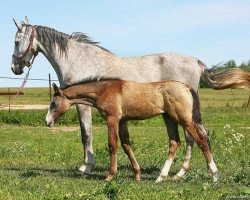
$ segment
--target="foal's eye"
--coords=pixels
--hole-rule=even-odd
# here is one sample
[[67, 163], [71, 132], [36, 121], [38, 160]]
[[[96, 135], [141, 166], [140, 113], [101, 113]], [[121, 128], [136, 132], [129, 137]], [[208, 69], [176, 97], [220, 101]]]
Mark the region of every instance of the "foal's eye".
[[19, 41], [15, 41], [15, 45], [18, 46], [19, 46]]
[[51, 105], [51, 107], [55, 108], [56, 107], [56, 103], [54, 102], [52, 102]]

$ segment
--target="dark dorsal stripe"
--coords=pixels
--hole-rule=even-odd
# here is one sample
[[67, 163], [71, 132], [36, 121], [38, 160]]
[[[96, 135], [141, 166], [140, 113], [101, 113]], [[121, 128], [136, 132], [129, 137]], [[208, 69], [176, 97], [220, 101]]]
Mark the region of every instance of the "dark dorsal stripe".
[[71, 85], [67, 86], [61, 89], [66, 89], [72, 86], [74, 86], [84, 84], [99, 82], [108, 81], [122, 80], [118, 77], [106, 77], [103, 76], [99, 77], [90, 77], [86, 78], [81, 81]]

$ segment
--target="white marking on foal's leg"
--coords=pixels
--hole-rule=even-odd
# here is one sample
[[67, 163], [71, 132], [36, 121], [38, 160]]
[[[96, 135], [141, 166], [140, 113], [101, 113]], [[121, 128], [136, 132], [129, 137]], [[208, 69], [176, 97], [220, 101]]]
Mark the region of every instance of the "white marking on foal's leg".
[[214, 162], [213, 158], [210, 163], [209, 162], [208, 166], [211, 172], [213, 177], [213, 181], [216, 182], [218, 181], [218, 170], [215, 163]]
[[186, 154], [184, 160], [183, 166], [179, 172], [174, 176], [175, 181], [176, 180], [180, 178], [188, 171], [189, 167], [192, 154], [192, 149], [193, 145], [188, 145], [186, 149]]
[[173, 161], [172, 157], [171, 159], [169, 159], [166, 161], [162, 170], [159, 177], [157, 178], [156, 182], [160, 182], [166, 179], [168, 175], [169, 171]]

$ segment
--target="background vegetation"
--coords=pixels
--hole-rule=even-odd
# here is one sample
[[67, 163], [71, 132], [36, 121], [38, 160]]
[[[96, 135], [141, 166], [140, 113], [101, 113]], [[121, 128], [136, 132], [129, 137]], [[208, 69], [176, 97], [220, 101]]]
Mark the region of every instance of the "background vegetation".
[[[185, 148], [185, 141], [182, 129], [179, 129], [182, 143], [175, 160], [168, 180], [159, 184], [154, 183], [165, 161], [168, 150], [168, 139], [164, 125], [160, 117], [149, 120], [130, 122], [129, 129], [134, 152], [141, 167], [142, 175], [142, 181], [138, 183], [133, 180], [133, 174], [126, 156], [120, 146], [118, 153], [118, 173], [114, 181], [108, 183], [103, 181], [108, 171], [109, 158], [107, 146], [107, 129], [105, 123], [96, 111], [93, 111], [93, 116], [94, 149], [96, 161], [92, 176], [84, 176], [77, 169], [82, 163], [82, 147], [78, 120], [74, 108], [67, 113], [54, 128], [50, 129], [43, 126], [46, 110], [24, 110], [0, 111], [0, 142], [0, 199], [208, 199], [249, 198], [250, 194], [250, 161], [249, 157], [250, 153], [250, 112], [245, 108], [249, 94], [246, 90], [230, 90], [216, 91], [209, 89], [201, 89], [200, 93], [203, 119], [210, 132], [214, 157], [220, 172], [220, 180], [215, 185], [207, 171], [204, 156], [195, 144], [191, 165], [191, 170], [179, 181], [174, 181], [170, 178], [179, 171], [182, 165]], [[24, 98], [35, 93], [44, 104], [49, 104], [48, 96], [43, 89], [26, 89], [26, 94], [19, 98]], [[25, 99], [26, 104], [37, 102], [36, 98]]]

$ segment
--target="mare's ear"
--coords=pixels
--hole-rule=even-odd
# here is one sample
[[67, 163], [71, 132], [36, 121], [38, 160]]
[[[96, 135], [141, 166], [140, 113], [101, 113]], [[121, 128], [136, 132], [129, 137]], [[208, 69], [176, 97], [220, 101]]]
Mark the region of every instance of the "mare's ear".
[[21, 31], [22, 25], [19, 23], [14, 20], [16, 19], [13, 19], [14, 22], [18, 30]]
[[29, 25], [29, 21], [27, 16], [25, 16], [25, 21], [24, 21], [26, 25]]
[[55, 83], [52, 83], [53, 88], [55, 93], [56, 95], [56, 93], [61, 95], [63, 93], [61, 91]]

